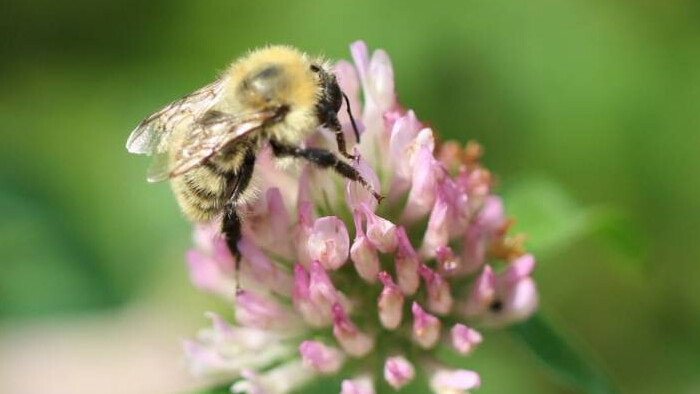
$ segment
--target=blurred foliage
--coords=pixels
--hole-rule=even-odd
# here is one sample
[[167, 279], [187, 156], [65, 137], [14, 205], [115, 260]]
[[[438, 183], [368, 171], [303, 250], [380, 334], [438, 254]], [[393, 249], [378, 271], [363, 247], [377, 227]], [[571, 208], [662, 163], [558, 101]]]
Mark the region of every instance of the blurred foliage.
[[0, 278], [0, 315], [14, 315], [43, 314], [63, 310], [74, 310], [93, 309], [114, 305], [115, 294], [110, 288], [111, 282], [88, 264], [92, 257], [89, 246], [72, 237], [71, 231], [63, 231], [61, 221], [46, 210], [42, 203], [34, 203], [29, 196], [13, 196], [0, 192], [0, 206], [3, 211], [3, 221], [0, 225], [0, 246], [8, 258], [3, 265], [3, 274]]
[[[0, 283], [0, 320], [79, 313], [122, 305], [156, 292], [165, 292], [183, 304], [203, 302], [187, 283], [182, 254], [189, 243], [189, 226], [178, 212], [167, 186], [145, 184], [146, 159], [127, 155], [123, 145], [132, 127], [151, 110], [205, 83], [245, 50], [271, 42], [292, 44], [310, 52], [348, 58], [348, 44], [359, 38], [388, 51], [394, 62], [397, 88], [402, 102], [446, 137], [479, 140], [486, 148], [485, 162], [498, 176], [509, 212], [518, 218], [517, 230], [528, 233], [528, 244], [538, 255], [542, 311], [557, 317], [557, 326], [576, 334], [609, 371], [624, 393], [695, 392], [700, 388], [700, 340], [700, 298], [697, 294], [700, 218], [700, 184], [697, 179], [700, 114], [700, 5], [692, 0], [645, 1], [453, 0], [439, 2], [358, 0], [353, 2], [208, 0], [198, 1], [75, 0], [70, 2], [35, 0], [5, 4], [1, 15], [0, 114], [3, 142], [0, 146], [0, 245], [3, 255]], [[531, 362], [526, 350], [504, 333], [493, 332], [468, 364], [482, 373], [485, 387], [478, 392], [571, 393]]]
[[515, 231], [527, 234], [527, 249], [540, 257], [546, 257], [569, 247], [581, 238], [594, 236], [600, 239], [613, 250], [628, 258], [631, 262], [640, 263], [646, 252], [647, 242], [625, 214], [618, 208], [601, 205], [584, 208], [579, 204], [559, 186], [543, 177], [525, 176], [505, 189], [503, 195], [508, 214], [516, 220]]
[[618, 392], [614, 385], [605, 374], [603, 370], [598, 367], [591, 357], [583, 355], [580, 349], [573, 347], [569, 339], [563, 336], [545, 319], [540, 314], [536, 314], [526, 321], [515, 325], [510, 329], [536, 356], [546, 367], [552, 371], [554, 376], [563, 380], [568, 384], [586, 393], [597, 394], [614, 394]]

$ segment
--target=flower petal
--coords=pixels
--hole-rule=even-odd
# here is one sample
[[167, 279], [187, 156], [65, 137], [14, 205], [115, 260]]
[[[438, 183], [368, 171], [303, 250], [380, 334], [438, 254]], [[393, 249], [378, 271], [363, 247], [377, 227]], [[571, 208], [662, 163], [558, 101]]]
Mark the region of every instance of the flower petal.
[[247, 238], [243, 238], [238, 245], [243, 261], [239, 275], [242, 279], [250, 279], [256, 282], [256, 286], [245, 283], [240, 284], [242, 288], [255, 287], [264, 287], [280, 295], [288, 296], [292, 294], [293, 278], [288, 274], [279, 269], [270, 259]]
[[410, 382], [415, 377], [415, 371], [413, 365], [405, 358], [401, 356], [396, 356], [394, 357], [390, 357], [386, 359], [384, 367], [384, 377], [387, 382], [391, 386], [396, 390], [398, 390]]
[[456, 351], [462, 355], [467, 355], [483, 340], [481, 334], [475, 330], [468, 327], [462, 324], [455, 324], [451, 330], [451, 344]]
[[233, 277], [222, 272], [220, 267], [216, 260], [200, 251], [195, 249], [190, 249], [186, 254], [186, 259], [188, 264], [190, 279], [194, 286], [202, 290], [217, 294], [232, 301], [235, 297], [236, 284]]
[[433, 271], [425, 265], [421, 265], [419, 268], [419, 273], [425, 279], [428, 295], [427, 299], [428, 309], [432, 312], [441, 315], [446, 315], [451, 311], [453, 304], [453, 300], [448, 282], [439, 274]]
[[316, 375], [304, 366], [301, 360], [296, 360], [287, 362], [273, 368], [261, 374], [259, 374], [250, 369], [243, 371], [242, 375], [244, 379], [233, 384], [230, 391], [234, 393], [259, 394], [286, 394], [295, 391], [311, 380]]
[[372, 93], [375, 101], [381, 110], [382, 113], [396, 106], [396, 98], [394, 88], [394, 78], [393, 67], [390, 58], [384, 50], [378, 49], [373, 54], [369, 66], [369, 73], [371, 77], [372, 89]]
[[374, 346], [374, 342], [372, 338], [366, 334], [358, 330], [356, 326], [350, 320], [343, 308], [339, 303], [332, 306], [333, 320], [333, 332], [336, 339], [346, 353], [354, 357], [362, 357], [368, 354]]
[[366, 236], [363, 235], [355, 239], [350, 251], [351, 259], [359, 276], [369, 283], [374, 283], [376, 280], [380, 264], [378, 255], [376, 250]]
[[[433, 207], [437, 194], [437, 188], [440, 170], [439, 164], [433, 156], [432, 150], [425, 144], [416, 149], [415, 162], [411, 179], [412, 186], [410, 190], [406, 206], [402, 215], [402, 220], [408, 222], [414, 222], [427, 214]], [[419, 136], [426, 133], [433, 134], [428, 128], [419, 133]]]
[[439, 394], [465, 394], [469, 390], [480, 387], [481, 383], [479, 375], [475, 372], [467, 370], [451, 370], [439, 369], [430, 378], [430, 386], [434, 393]]
[[243, 223], [246, 236], [251, 239], [254, 243], [279, 255], [290, 255], [292, 250], [288, 233], [291, 226], [291, 221], [279, 188], [275, 187], [271, 187], [267, 191], [264, 199], [260, 199], [245, 215], [246, 219]]
[[484, 268], [482, 272], [473, 283], [472, 289], [465, 308], [465, 314], [468, 316], [476, 316], [484, 312], [488, 308], [489, 308], [496, 298], [496, 279], [491, 267], [487, 265]]
[[299, 347], [299, 351], [305, 366], [323, 374], [329, 374], [337, 372], [341, 367], [344, 361], [344, 355], [339, 349], [329, 346], [317, 341], [303, 341]]
[[432, 210], [430, 216], [427, 229], [425, 233], [420, 251], [421, 256], [425, 259], [431, 259], [436, 256], [436, 252], [439, 247], [445, 247], [449, 241], [450, 211], [448, 203], [444, 198], [438, 197]]
[[413, 338], [416, 343], [425, 349], [429, 349], [435, 346], [440, 336], [441, 325], [440, 321], [436, 317], [431, 315], [426, 312], [415, 302], [412, 305], [412, 312], [414, 317], [413, 326]]
[[302, 201], [298, 208], [298, 223], [294, 235], [295, 243], [297, 246], [297, 257], [300, 264], [307, 268], [308, 268], [312, 259], [307, 245], [313, 231], [313, 218], [312, 214], [313, 206], [310, 201]]
[[300, 322], [294, 314], [286, 308], [271, 299], [262, 296], [249, 291], [242, 290], [237, 294], [236, 315], [236, 319], [238, 323], [244, 326], [258, 328], [268, 330], [284, 330], [288, 332], [292, 332], [300, 330], [301, 326]]
[[364, 214], [367, 221], [367, 237], [378, 250], [384, 253], [392, 253], [397, 246], [398, 241], [396, 232], [397, 228], [395, 224], [390, 221], [379, 216], [373, 213], [367, 205], [363, 204], [360, 208]]
[[499, 275], [499, 280], [500, 280], [506, 283], [513, 283], [526, 278], [531, 274], [535, 266], [535, 261], [534, 256], [529, 253], [518, 258], [511, 262], [503, 273]]
[[[362, 205], [366, 205], [373, 213], [376, 210], [378, 203], [373, 194], [363, 185], [356, 181], [345, 180], [345, 195], [347, 203], [351, 210], [359, 209]], [[352, 165], [369, 184], [374, 192], [381, 193], [380, 183], [377, 174], [362, 156], [358, 160], [353, 162]], [[354, 151], [354, 154], [358, 154], [360, 152]]]
[[397, 228], [397, 236], [398, 250], [395, 256], [395, 264], [397, 275], [397, 282], [404, 294], [411, 295], [415, 293], [419, 286], [419, 275], [418, 271], [420, 263], [418, 256], [411, 244], [403, 227]]
[[456, 275], [462, 273], [464, 267], [463, 267], [461, 259], [458, 256], [457, 257], [449, 246], [443, 246], [436, 249], [436, 259], [438, 270], [443, 276], [447, 277]]
[[346, 379], [342, 381], [340, 394], [375, 394], [374, 384], [371, 377], [367, 376], [362, 376], [351, 379]]
[[310, 235], [307, 242], [308, 253], [310, 258], [320, 262], [324, 268], [333, 270], [338, 268], [344, 264], [347, 260], [349, 251], [349, 236], [345, 224], [341, 220], [334, 216], [320, 218], [315, 221]]
[[379, 297], [378, 304], [378, 308], [380, 321], [383, 327], [390, 330], [397, 329], [402, 320], [402, 316], [404, 301], [404, 296], [400, 289], [393, 281], [390, 275], [385, 271], [378, 274], [379, 279], [382, 283], [384, 287]]
[[414, 141], [420, 129], [421, 125], [417, 119], [413, 111], [409, 111], [403, 116], [398, 118], [392, 125], [389, 146], [389, 153], [393, 159], [392, 161], [395, 177], [409, 182], [412, 176], [415, 147]]
[[310, 278], [309, 274], [301, 264], [294, 265], [294, 286], [292, 296], [293, 304], [295, 308], [309, 325], [316, 327], [321, 327], [331, 323], [330, 309], [325, 304], [320, 307], [311, 299]]

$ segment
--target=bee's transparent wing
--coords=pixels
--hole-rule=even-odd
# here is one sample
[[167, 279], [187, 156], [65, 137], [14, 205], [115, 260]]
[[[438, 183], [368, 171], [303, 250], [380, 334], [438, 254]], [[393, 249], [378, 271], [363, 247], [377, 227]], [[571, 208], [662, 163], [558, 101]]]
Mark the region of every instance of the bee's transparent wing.
[[149, 171], [149, 181], [154, 182], [178, 176], [200, 165], [210, 158], [231, 142], [262, 128], [266, 123], [280, 114], [280, 108], [274, 108], [248, 114], [232, 115], [216, 111], [211, 111], [203, 115], [201, 119], [195, 121], [187, 132], [183, 145], [178, 150], [174, 152], [172, 158], [167, 157], [167, 152], [157, 154], [156, 159]]
[[164, 152], [156, 153], [151, 164], [148, 169], [147, 174], [147, 182], [158, 182], [163, 181], [168, 179], [170, 171], [170, 164], [169, 155], [167, 151]]
[[219, 101], [226, 78], [222, 78], [172, 103], [144, 119], [132, 132], [127, 140], [126, 147], [130, 153], [151, 155], [163, 153], [167, 150], [168, 144], [175, 127], [188, 127], [208, 111]]

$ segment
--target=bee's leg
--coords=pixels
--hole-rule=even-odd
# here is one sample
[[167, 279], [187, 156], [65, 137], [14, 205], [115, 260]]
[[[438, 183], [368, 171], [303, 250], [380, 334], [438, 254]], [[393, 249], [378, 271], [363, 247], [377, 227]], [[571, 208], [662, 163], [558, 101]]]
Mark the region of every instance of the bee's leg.
[[236, 268], [236, 272], [238, 271], [240, 258], [240, 252], [238, 248], [238, 242], [241, 237], [241, 223], [234, 202], [229, 201], [225, 206], [222, 222], [222, 231], [225, 236], [226, 242], [229, 249], [235, 260]]
[[353, 155], [348, 152], [347, 153], [347, 148], [345, 136], [344, 132], [341, 130], [336, 130], [335, 133], [338, 150], [343, 156], [351, 160], [353, 160], [357, 159], [357, 156]]
[[[345, 157], [351, 160], [357, 159], [357, 156], [351, 154], [347, 152], [347, 147], [346, 142], [345, 135], [342, 130], [342, 128], [336, 117], [334, 122], [334, 130], [336, 138], [337, 146], [340, 153]], [[349, 100], [347, 96], [343, 92], [344, 101], [345, 99], [347, 113], [351, 122], [357, 144], [361, 143], [360, 142], [360, 136], [358, 128], [352, 113]]]
[[344, 99], [346, 104], [346, 110], [352, 125], [357, 145], [358, 144], [360, 143], [360, 136], [358, 128], [353, 115], [352, 112], [349, 98], [348, 97], [345, 93], [342, 93]]
[[238, 245], [242, 235], [241, 230], [241, 223], [236, 204], [242, 193], [247, 189], [253, 174], [256, 156], [252, 150], [247, 152], [244, 160], [239, 170], [228, 180], [229, 198], [225, 206], [222, 225], [222, 230], [226, 239], [227, 245], [235, 260], [236, 292], [240, 292], [239, 277], [239, 273], [241, 256]]
[[342, 161], [332, 152], [324, 149], [310, 148], [301, 148], [282, 144], [271, 139], [270, 143], [272, 147], [274, 155], [278, 157], [294, 157], [304, 159], [322, 168], [330, 168], [334, 170], [342, 176], [353, 181], [357, 181], [373, 194], [379, 203], [384, 197], [377, 193], [374, 189], [358, 171], [350, 165]]

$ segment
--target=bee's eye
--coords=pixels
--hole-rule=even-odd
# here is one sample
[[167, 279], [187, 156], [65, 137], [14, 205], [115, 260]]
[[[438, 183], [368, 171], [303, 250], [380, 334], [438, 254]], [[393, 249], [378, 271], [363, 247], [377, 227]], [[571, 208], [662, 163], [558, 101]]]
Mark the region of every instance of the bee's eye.
[[334, 129], [340, 129], [340, 124], [338, 123], [337, 114], [342, 106], [343, 94], [333, 74], [327, 73], [322, 71], [319, 75], [319, 79], [322, 95], [316, 107], [318, 119], [321, 124]]

